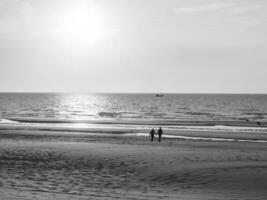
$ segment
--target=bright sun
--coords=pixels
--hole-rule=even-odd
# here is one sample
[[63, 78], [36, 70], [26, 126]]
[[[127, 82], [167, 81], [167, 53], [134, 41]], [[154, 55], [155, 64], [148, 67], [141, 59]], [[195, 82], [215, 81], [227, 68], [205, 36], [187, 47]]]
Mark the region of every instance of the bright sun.
[[59, 31], [63, 40], [72, 44], [90, 44], [98, 42], [107, 38], [113, 35], [116, 31], [113, 29], [109, 28], [108, 19], [105, 14], [101, 9], [94, 5], [88, 5], [87, 3], [75, 2], [67, 5], [64, 9], [60, 15], [59, 26]]

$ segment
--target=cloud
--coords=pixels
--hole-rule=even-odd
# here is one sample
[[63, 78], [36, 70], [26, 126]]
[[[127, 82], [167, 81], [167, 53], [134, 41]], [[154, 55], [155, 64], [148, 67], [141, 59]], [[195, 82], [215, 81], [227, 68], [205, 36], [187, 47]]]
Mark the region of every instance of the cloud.
[[24, 2], [20, 0], [0, 0], [0, 7], [3, 7], [7, 5], [21, 3], [19, 2]]
[[235, 6], [235, 4], [229, 3], [214, 3], [210, 4], [194, 6], [183, 6], [177, 7], [173, 9], [173, 12], [178, 13], [190, 13], [194, 12], [211, 11], [216, 11], [227, 8], [231, 8], [231, 7]]
[[241, 14], [250, 12], [257, 11], [263, 8], [265, 6], [261, 4], [251, 4], [225, 3], [211, 3], [209, 4], [205, 4], [199, 5], [193, 6], [195, 5], [187, 6], [181, 6], [177, 7], [172, 10], [175, 13], [197, 13], [211, 11], [209, 12], [215, 11], [226, 10], [233, 14]]
[[231, 11], [233, 14], [241, 14], [253, 11], [257, 11], [263, 7], [263, 6], [259, 4], [255, 4], [253, 5], [241, 6], [233, 8]]

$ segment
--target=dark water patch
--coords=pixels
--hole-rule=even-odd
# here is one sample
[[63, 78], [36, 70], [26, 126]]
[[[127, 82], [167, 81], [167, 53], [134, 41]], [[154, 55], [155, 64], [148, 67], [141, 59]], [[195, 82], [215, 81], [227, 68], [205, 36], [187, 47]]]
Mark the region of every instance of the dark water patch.
[[205, 112], [184, 112], [185, 114], [195, 116], [195, 115], [206, 116], [213, 116], [213, 114]]
[[120, 115], [119, 113], [111, 112], [100, 112], [99, 111], [98, 116], [103, 117], [112, 117], [112, 118], [116, 117]]

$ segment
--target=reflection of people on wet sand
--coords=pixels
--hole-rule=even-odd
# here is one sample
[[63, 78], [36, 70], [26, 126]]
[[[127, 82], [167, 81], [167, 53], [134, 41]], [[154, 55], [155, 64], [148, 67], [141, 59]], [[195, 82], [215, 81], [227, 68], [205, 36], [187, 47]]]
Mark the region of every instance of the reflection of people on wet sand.
[[151, 129], [150, 134], [151, 142], [153, 142], [155, 133], [155, 130], [153, 129]]
[[162, 128], [160, 127], [157, 132], [158, 136], [158, 141], [161, 142], [161, 140], [163, 132]]

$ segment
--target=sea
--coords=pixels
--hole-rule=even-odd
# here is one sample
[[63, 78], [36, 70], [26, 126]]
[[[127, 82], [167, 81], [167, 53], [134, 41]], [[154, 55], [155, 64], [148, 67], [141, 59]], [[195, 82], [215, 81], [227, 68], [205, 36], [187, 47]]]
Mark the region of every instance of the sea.
[[151, 128], [161, 126], [166, 130], [226, 131], [259, 132], [267, 134], [267, 95], [259, 94], [156, 94], [99, 93], [93, 94], [81, 93], [0, 93], [0, 129], [35, 129], [80, 131], [87, 132], [103, 132], [136, 133], [145, 132]]

